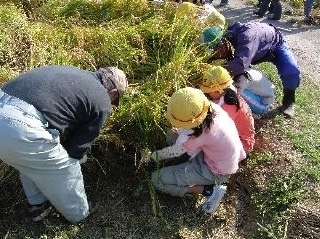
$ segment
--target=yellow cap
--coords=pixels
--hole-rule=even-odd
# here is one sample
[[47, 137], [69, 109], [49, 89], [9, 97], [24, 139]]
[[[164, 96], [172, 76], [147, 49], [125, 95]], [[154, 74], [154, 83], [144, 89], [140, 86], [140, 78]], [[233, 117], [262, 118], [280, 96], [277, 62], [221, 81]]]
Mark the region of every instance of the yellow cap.
[[179, 18], [184, 17], [188, 17], [193, 15], [197, 12], [198, 6], [190, 2], [184, 2], [180, 4], [179, 4], [177, 9], [176, 12], [176, 17]]
[[227, 70], [221, 66], [212, 66], [207, 70], [203, 73], [203, 77], [202, 82], [200, 86], [200, 89], [205, 93], [217, 92], [221, 93], [233, 83], [233, 82], [232, 78]]
[[213, 11], [208, 17], [207, 16], [206, 23], [211, 25], [212, 26], [217, 26], [221, 28], [222, 29], [226, 28], [225, 27], [226, 22], [225, 18], [221, 13], [217, 11]]
[[167, 118], [173, 127], [189, 129], [194, 128], [200, 125], [203, 121], [207, 115], [208, 110], [210, 105], [209, 101], [202, 91], [198, 89], [190, 87], [186, 87], [177, 91], [173, 94], [169, 100], [167, 108]]

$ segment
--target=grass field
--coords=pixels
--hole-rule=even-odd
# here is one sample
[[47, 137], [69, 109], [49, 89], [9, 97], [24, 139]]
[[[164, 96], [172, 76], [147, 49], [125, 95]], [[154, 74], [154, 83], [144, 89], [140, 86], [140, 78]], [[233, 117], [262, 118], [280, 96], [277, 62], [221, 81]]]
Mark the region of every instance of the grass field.
[[[178, 20], [174, 18], [175, 9], [173, 3], [162, 6], [149, 4], [148, 1], [113, 0], [97, 1], [82, 0], [8, 1], [0, 2], [0, 84], [26, 70], [42, 65], [53, 64], [72, 65], [91, 70], [104, 65], [116, 65], [127, 73], [131, 87], [121, 100], [121, 107], [115, 110], [89, 154], [89, 161], [83, 165], [83, 169], [88, 197], [99, 194], [100, 202], [98, 210], [82, 223], [72, 224], [65, 221], [57, 211], [53, 213], [41, 223], [32, 223], [26, 217], [26, 200], [16, 171], [0, 162], [0, 238], [12, 239], [21, 238], [53, 238], [57, 239], [86, 238], [233, 238], [280, 238], [320, 238], [320, 133], [319, 112], [320, 87], [304, 76], [297, 94], [297, 117], [291, 121], [280, 116], [255, 120], [257, 145], [248, 159], [241, 163], [239, 171], [229, 179], [227, 192], [215, 215], [204, 215], [199, 206], [202, 198], [183, 199], [169, 196], [155, 191], [150, 181], [150, 175], [156, 168], [155, 163], [141, 159], [140, 150], [150, 151], [164, 147], [164, 133], [169, 127], [164, 116], [167, 99], [172, 92], [182, 87], [195, 84], [204, 66], [205, 52], [197, 43], [198, 35], [206, 25], [198, 24], [191, 19]], [[277, 88], [277, 105], [281, 100], [281, 84], [274, 67], [266, 62], [257, 66], [268, 75]]]

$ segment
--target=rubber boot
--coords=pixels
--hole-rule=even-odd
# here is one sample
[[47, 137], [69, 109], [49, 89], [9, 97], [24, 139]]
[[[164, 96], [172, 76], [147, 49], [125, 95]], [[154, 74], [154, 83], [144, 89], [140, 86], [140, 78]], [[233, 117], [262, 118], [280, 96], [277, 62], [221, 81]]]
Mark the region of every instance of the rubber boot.
[[295, 90], [288, 89], [284, 88], [283, 90], [283, 94], [282, 105], [280, 109], [284, 116], [288, 118], [293, 118], [295, 114], [294, 108], [295, 104]]
[[271, 14], [269, 14], [268, 19], [273, 20], [279, 20], [281, 19], [282, 11], [282, 6], [279, 0], [272, 0], [271, 4], [273, 8]]
[[257, 11], [252, 12], [256, 15], [258, 16], [256, 17], [262, 18], [265, 14], [268, 11], [271, 0], [262, 0], [260, 3], [259, 10]]

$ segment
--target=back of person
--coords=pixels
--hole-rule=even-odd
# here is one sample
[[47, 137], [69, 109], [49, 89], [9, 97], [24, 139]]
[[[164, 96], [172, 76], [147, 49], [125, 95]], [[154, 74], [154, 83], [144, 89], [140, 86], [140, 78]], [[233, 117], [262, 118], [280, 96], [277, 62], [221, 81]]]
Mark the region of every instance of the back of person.
[[275, 87], [269, 79], [260, 71], [254, 67], [249, 67], [246, 71], [248, 75], [248, 76], [244, 75], [240, 75], [240, 76], [237, 80], [236, 79], [234, 84], [240, 94], [246, 89], [247, 89], [256, 94], [260, 96], [270, 105], [274, 103], [275, 99]]
[[229, 97], [225, 95], [224, 96], [224, 102], [221, 106], [221, 108], [225, 110], [234, 122], [238, 131], [238, 133], [244, 149], [246, 153], [247, 153], [251, 152], [254, 146], [255, 142], [255, 134], [254, 121], [250, 108], [243, 98], [239, 95], [238, 96], [240, 108], [238, 108], [235, 105], [226, 103], [226, 97]]
[[[109, 108], [111, 104], [110, 100], [101, 84], [101, 82], [97, 75], [92, 72], [84, 70], [71, 66], [43, 66], [19, 75], [14, 81], [10, 81], [2, 87], [2, 90], [8, 94], [16, 97], [36, 107], [44, 116], [48, 122], [51, 128], [58, 129], [62, 134], [67, 127], [72, 128], [81, 123], [85, 123], [91, 119], [87, 116], [94, 118], [101, 111]], [[92, 92], [96, 93], [93, 96]]]
[[245, 158], [245, 152], [241, 143], [238, 137], [237, 138], [238, 133], [234, 122], [222, 108], [218, 105], [214, 103], [210, 103], [214, 113], [214, 118], [213, 123], [209, 130], [204, 129], [201, 135], [195, 138], [191, 138], [186, 142], [182, 144], [187, 150], [192, 149], [196, 144], [204, 153], [204, 160], [209, 167], [212, 171], [221, 174], [231, 174], [236, 172], [238, 168], [238, 162]]
[[203, 73], [203, 79], [200, 88], [207, 96], [211, 100], [218, 103], [226, 111], [237, 127], [238, 133], [246, 153], [249, 153], [253, 148], [255, 141], [254, 134], [255, 136], [254, 121], [250, 108], [240, 95], [238, 95], [234, 86], [232, 85], [233, 81], [230, 75], [226, 69], [220, 66], [213, 66]]
[[[232, 25], [228, 27], [227, 32], [228, 38], [232, 44], [235, 49], [234, 60], [230, 62], [227, 69], [232, 71], [236, 76], [239, 72], [234, 72], [238, 67], [232, 65], [238, 63], [235, 60], [239, 59], [246, 60], [241, 64], [246, 68], [251, 64], [255, 64], [268, 55], [270, 51], [282, 42], [282, 38], [279, 33], [278, 35], [276, 30], [273, 26], [266, 23], [254, 22], [244, 23], [237, 22]], [[242, 56], [243, 53], [250, 53], [250, 55]], [[239, 73], [242, 73], [244, 69], [240, 69]]]
[[[32, 105], [43, 114], [43, 116], [48, 123], [48, 127], [59, 131], [61, 138], [66, 134], [72, 133], [65, 142], [61, 142], [70, 155], [76, 158], [82, 157], [80, 152], [87, 148], [87, 145], [80, 145], [84, 147], [80, 151], [78, 141], [81, 138], [91, 141], [98, 136], [99, 130], [111, 112], [111, 103], [106, 91], [101, 85], [102, 84], [97, 74], [71, 66], [43, 66], [21, 74], [18, 77], [4, 85], [2, 89], [5, 93], [18, 98]], [[90, 122], [93, 127], [88, 127]]]

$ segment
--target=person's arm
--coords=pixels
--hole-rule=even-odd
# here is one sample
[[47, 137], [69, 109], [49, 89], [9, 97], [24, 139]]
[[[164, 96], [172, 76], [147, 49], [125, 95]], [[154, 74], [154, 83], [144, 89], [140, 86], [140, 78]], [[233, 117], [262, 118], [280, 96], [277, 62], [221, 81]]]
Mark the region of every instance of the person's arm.
[[87, 123], [70, 132], [65, 142], [64, 141], [64, 146], [70, 156], [71, 157], [77, 159], [82, 159], [86, 152], [88, 148], [90, 148], [96, 138], [99, 136], [100, 130], [108, 117], [109, 117], [110, 113], [109, 111], [104, 111], [96, 114], [96, 116]]
[[150, 157], [155, 160], [158, 161], [166, 159], [169, 159], [181, 156], [182, 154], [186, 153], [186, 149], [183, 146], [179, 145], [171, 145], [173, 146], [169, 146], [160, 150], [157, 150], [152, 153]]
[[259, 40], [255, 31], [251, 31], [247, 33], [246, 32], [240, 33], [237, 37], [237, 41], [235, 46], [234, 47], [235, 51], [234, 52], [234, 58], [227, 63], [226, 68], [229, 71], [232, 76], [237, 75], [243, 74], [248, 67], [249, 67], [252, 62], [252, 60], [256, 53], [258, 49], [259, 45]]

